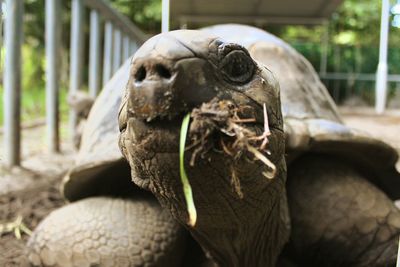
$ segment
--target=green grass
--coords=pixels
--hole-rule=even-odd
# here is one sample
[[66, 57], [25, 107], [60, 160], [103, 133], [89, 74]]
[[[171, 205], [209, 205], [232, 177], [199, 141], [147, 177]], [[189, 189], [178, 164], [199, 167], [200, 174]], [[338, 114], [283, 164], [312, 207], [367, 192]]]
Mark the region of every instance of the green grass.
[[191, 227], [195, 226], [197, 218], [197, 213], [193, 199], [193, 195], [189, 180], [185, 170], [184, 163], [184, 157], [186, 138], [189, 126], [190, 118], [190, 113], [184, 117], [181, 127], [180, 138], [179, 155], [179, 159], [180, 171], [181, 181], [183, 185], [183, 190], [187, 206], [187, 210], [189, 215], [189, 219], [188, 223]]
[[[21, 118], [23, 123], [27, 123], [31, 121], [45, 117], [46, 113], [45, 104], [46, 99], [45, 88], [31, 88], [28, 90], [23, 90], [21, 94]], [[67, 90], [61, 88], [60, 93], [60, 117], [61, 121], [66, 121], [68, 114], [68, 105], [66, 101], [67, 95]], [[4, 117], [4, 100], [3, 102], [4, 92], [3, 87], [0, 86], [0, 124], [3, 125]]]
[[[46, 114], [45, 103], [46, 103], [45, 82], [45, 60], [43, 47], [39, 47], [25, 44], [22, 47], [22, 76], [21, 85], [22, 89], [21, 96], [21, 118], [23, 123], [28, 123], [31, 121], [44, 118]], [[68, 106], [66, 101], [67, 95], [67, 91], [65, 88], [61, 88], [59, 101], [60, 105], [60, 117], [61, 121], [66, 121], [68, 114]], [[3, 100], [4, 94], [3, 86], [0, 82], [0, 124], [2, 127], [4, 120], [4, 104]], [[1, 56], [0, 61], [0, 74], [1, 76], [4, 63], [4, 47], [0, 49]]]

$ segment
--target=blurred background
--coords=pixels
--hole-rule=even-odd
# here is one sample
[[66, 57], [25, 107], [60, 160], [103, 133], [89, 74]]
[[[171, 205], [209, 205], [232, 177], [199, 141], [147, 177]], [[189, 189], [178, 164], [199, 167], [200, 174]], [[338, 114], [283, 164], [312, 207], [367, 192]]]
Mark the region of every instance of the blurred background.
[[[323, 81], [338, 104], [355, 103], [359, 105], [374, 105], [375, 74], [379, 56], [379, 44], [381, 11], [381, 0], [358, 1], [354, 0], [345, 0], [325, 23], [317, 25], [268, 25], [268, 23], [255, 25], [277, 35], [288, 42], [307, 58], [321, 75]], [[45, 33], [44, 29], [45, 17], [45, 0], [25, 0], [25, 11], [23, 27], [22, 68], [22, 88], [24, 96], [22, 100], [22, 122], [28, 122], [45, 116]], [[110, 0], [112, 6], [132, 20], [141, 29], [147, 33], [155, 34], [161, 30], [161, 0]], [[68, 86], [68, 65], [71, 12], [62, 12], [62, 47], [60, 71], [61, 76], [60, 91], [61, 116], [62, 120], [66, 120], [68, 112], [66, 98]], [[390, 26], [388, 56], [388, 74], [400, 74], [400, 29]], [[389, 82], [388, 106], [400, 105], [400, 98], [397, 102], [392, 101], [400, 92], [400, 82]], [[62, 1], [63, 11], [71, 10], [71, 1]], [[203, 22], [186, 25], [194, 28], [213, 24]], [[1, 98], [0, 105], [0, 124], [3, 124], [3, 102]], [[321, 61], [324, 48], [327, 54], [326, 67]], [[3, 95], [3, 83], [0, 82], [0, 99]], [[1, 67], [4, 63], [4, 48], [2, 48]], [[88, 72], [87, 68], [83, 70], [86, 77]], [[181, 25], [170, 25], [175, 29]], [[0, 73], [0, 80], [4, 76]], [[87, 89], [84, 83], [83, 90]], [[90, 31], [86, 30], [87, 36]]]
[[[121, 35], [128, 37], [128, 54], [133, 52], [145, 39], [161, 31], [162, 23], [162, 0], [57, 0], [53, 1], [37, 0], [0, 0], [2, 11], [2, 29], [0, 69], [0, 120], [1, 156], [15, 150], [17, 154], [28, 155], [32, 149], [58, 152], [63, 150], [58, 143], [64, 144], [64, 151], [74, 148], [67, 143], [59, 140], [70, 140], [78, 120], [76, 112], [71, 112], [68, 103], [68, 94], [79, 92], [87, 93], [93, 100], [102, 87], [99, 81], [91, 82], [92, 56], [92, 13], [97, 9], [101, 18], [98, 22], [98, 45], [95, 64], [100, 65], [94, 72], [97, 80], [102, 77], [103, 83], [109, 79], [124, 59], [120, 52], [115, 52], [118, 45], [120, 50], [125, 50]], [[252, 25], [266, 30], [278, 36], [290, 44], [310, 61], [337, 104], [352, 109], [356, 107], [367, 110], [367, 114], [371, 115], [376, 101], [375, 92], [380, 49], [382, 6], [386, 3], [388, 27], [388, 37], [383, 48], [387, 45], [387, 100], [384, 105], [386, 112], [400, 109], [400, 31], [399, 27], [400, 15], [396, 14], [395, 5], [400, 6], [400, 1], [388, 0], [370, 0], [360, 1], [352, 0], [308, 1], [304, 10], [319, 10], [324, 13], [310, 13], [308, 19], [303, 19], [298, 15], [303, 11], [297, 9], [302, 5], [292, 1], [282, 1], [280, 10], [275, 16], [263, 15], [261, 10], [264, 3], [267, 11], [270, 1], [230, 1], [228, 6], [222, 1], [192, 1], [170, 0], [169, 25], [170, 30], [182, 28], [197, 28], [219, 23], [237, 22]], [[15, 100], [5, 99], [4, 78], [5, 57], [7, 52], [4, 41], [5, 26], [3, 21], [7, 14], [6, 3], [13, 4], [22, 2], [21, 21], [21, 41], [21, 57], [20, 84], [20, 95], [10, 97]], [[54, 38], [52, 56], [46, 56], [46, 29], [56, 29]], [[6, 123], [5, 118], [5, 105], [13, 102], [17, 107], [16, 115], [20, 111], [21, 121], [15, 116]], [[6, 133], [9, 128], [19, 129], [20, 124], [23, 129], [13, 131], [20, 133], [24, 141], [35, 140], [19, 146], [20, 138], [11, 133], [9, 142]], [[24, 129], [43, 127], [47, 125], [50, 131], [25, 134]], [[77, 30], [73, 30], [74, 4], [80, 6], [76, 18], [79, 22]], [[12, 166], [19, 165], [20, 158], [6, 159], [6, 165]], [[47, 63], [58, 71], [46, 77], [46, 67]], [[233, 12], [242, 12], [243, 8], [251, 12], [245, 16], [239, 17]], [[107, 22], [114, 24], [111, 35], [107, 37]], [[46, 95], [46, 87], [52, 79], [47, 77], [56, 77], [57, 82], [50, 86]], [[54, 102], [49, 104], [53, 109], [46, 108], [46, 98]], [[113, 57], [107, 58], [107, 51], [112, 51]], [[57, 27], [45, 26], [47, 20], [48, 25], [57, 24]], [[7, 148], [8, 143], [18, 144]], [[285, 6], [288, 2], [298, 4]], [[322, 6], [310, 8], [313, 4]], [[112, 65], [112, 69], [107, 69], [107, 65]], [[45, 5], [54, 2], [55, 6]], [[52, 13], [54, 21], [49, 19]]]
[[22, 221], [32, 230], [46, 214], [65, 203], [58, 187], [64, 175], [73, 166], [76, 156], [79, 137], [88, 110], [101, 88], [146, 39], [164, 29], [197, 28], [220, 23], [240, 23], [252, 25], [271, 32], [286, 41], [310, 61], [336, 103], [345, 123], [351, 126], [368, 132], [372, 135], [391, 144], [400, 152], [400, 28], [400, 0], [303, 0], [108, 0], [0, 0], [0, 221], [0, 266], [23, 266], [25, 243], [29, 234], [14, 235], [15, 229], [20, 229]]
[[[363, 128], [377, 128], [374, 124], [386, 118], [376, 115], [373, 108], [377, 101], [375, 91], [379, 58], [387, 59], [387, 70], [382, 70], [386, 76], [386, 99], [378, 113], [385, 111], [391, 122], [396, 122], [400, 101], [400, 1], [388, 0], [312, 0], [302, 3], [290, 0], [279, 2], [253, 0], [249, 1], [236, 0], [232, 1], [134, 0], [56, 0], [52, 1], [38, 0], [1, 0], [2, 17], [0, 75], [0, 146], [3, 165], [10, 166], [20, 165], [21, 159], [38, 152], [73, 152], [77, 144], [79, 123], [81, 110], [76, 110], [76, 103], [71, 103], [71, 96], [78, 94], [86, 100], [93, 100], [104, 84], [127, 58], [149, 37], [161, 31], [163, 13], [167, 20], [169, 29], [197, 28], [219, 23], [245, 23], [264, 29], [278, 36], [290, 44], [309, 60], [327, 87], [334, 100], [348, 117], [361, 115], [371, 120]], [[7, 54], [6, 25], [3, 21], [8, 15], [10, 19], [9, 58]], [[382, 31], [388, 33], [385, 40], [380, 40]], [[400, 130], [396, 128], [385, 132], [391, 134]], [[9, 91], [4, 90], [8, 80]], [[7, 14], [7, 10], [14, 10], [12, 14]], [[382, 24], [387, 24], [385, 29], [381, 29]]]

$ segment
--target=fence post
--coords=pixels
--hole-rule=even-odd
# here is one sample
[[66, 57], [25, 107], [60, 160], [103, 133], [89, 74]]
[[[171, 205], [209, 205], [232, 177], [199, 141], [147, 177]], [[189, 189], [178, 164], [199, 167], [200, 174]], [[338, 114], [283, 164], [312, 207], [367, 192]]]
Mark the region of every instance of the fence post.
[[4, 81], [4, 139], [5, 155], [4, 162], [7, 167], [10, 167], [20, 165], [21, 153], [20, 144], [21, 140], [20, 135], [20, 107], [21, 85], [21, 57], [22, 35], [23, 11], [23, 0], [6, 0], [5, 35], [5, 46]]
[[122, 55], [123, 60], [122, 60], [123, 62], [129, 58], [131, 56], [130, 51], [130, 41], [129, 36], [125, 35], [124, 34], [123, 41], [123, 57]]
[[[2, 32], [3, 26], [3, 0], [0, 0], [0, 51], [1, 51], [3, 43], [3, 30]], [[2, 62], [1, 59], [1, 52], [0, 55], [0, 62]]]
[[325, 22], [323, 26], [324, 29], [322, 30], [324, 31], [321, 39], [322, 42], [320, 60], [320, 68], [319, 72], [321, 76], [326, 75], [327, 71], [327, 62], [329, 46], [329, 23], [327, 22]]
[[113, 40], [113, 26], [111, 22], [107, 21], [105, 24], [104, 48], [103, 71], [103, 81], [102, 86], [104, 87], [107, 82], [111, 79], [112, 73], [112, 65], [113, 59], [112, 61], [113, 56], [112, 52]]
[[161, 32], [167, 32], [169, 31], [169, 27], [170, 5], [170, 1], [168, 0], [162, 0], [162, 27]]
[[[334, 63], [333, 61], [334, 67], [334, 72], [341, 72], [341, 70], [340, 63], [341, 65], [340, 58], [340, 46], [335, 44], [333, 54], [334, 52]], [[335, 103], [339, 104], [341, 95], [340, 88], [340, 80], [335, 79], [333, 83], [333, 97], [335, 101]]]
[[113, 58], [113, 74], [118, 70], [121, 65], [122, 60], [121, 62], [122, 43], [122, 35], [120, 29], [117, 29], [117, 27], [114, 31]]
[[390, 0], [382, 0], [381, 15], [380, 45], [379, 50], [379, 62], [376, 75], [377, 75], [376, 85], [375, 92], [375, 109], [376, 113], [381, 114], [384, 112], [386, 106], [387, 90], [387, 77], [388, 69], [387, 60], [388, 38], [389, 30]]
[[[84, 20], [84, 6], [82, 0], [72, 0], [72, 8], [71, 31], [70, 70], [70, 83], [69, 94], [73, 94], [77, 92], [80, 88], [82, 81], [83, 58], [84, 38], [83, 32]], [[69, 119], [71, 135], [72, 139], [75, 133], [75, 129], [77, 122], [77, 115], [75, 111], [71, 110]]]
[[60, 26], [60, 14], [61, 0], [46, 0], [46, 10], [45, 14], [46, 24], [45, 28], [46, 34], [46, 112], [47, 140], [48, 148], [49, 152], [60, 152], [59, 141], [59, 72], [60, 40], [61, 35]]
[[97, 10], [91, 10], [90, 17], [90, 44], [89, 67], [89, 95], [94, 98], [96, 97], [100, 89], [100, 78], [101, 74], [100, 69], [100, 34], [101, 36], [100, 27], [100, 16]]
[[130, 55], [132, 55], [137, 51], [138, 47], [137, 43], [135, 41], [131, 41], [130, 44]]

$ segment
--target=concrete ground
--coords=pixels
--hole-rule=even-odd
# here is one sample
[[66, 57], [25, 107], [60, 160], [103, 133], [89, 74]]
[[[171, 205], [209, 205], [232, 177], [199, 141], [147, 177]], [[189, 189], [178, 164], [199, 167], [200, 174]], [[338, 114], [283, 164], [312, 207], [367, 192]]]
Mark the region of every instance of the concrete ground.
[[12, 170], [8, 170], [2, 166], [2, 162], [4, 159], [4, 145], [3, 134], [0, 134], [0, 195], [10, 192], [23, 189], [30, 186], [32, 183], [36, 183], [43, 179], [46, 177], [55, 177], [60, 176], [68, 170], [72, 166], [74, 151], [66, 133], [63, 129], [65, 129], [64, 124], [61, 128], [61, 153], [54, 154], [48, 152], [46, 141], [46, 129], [43, 124], [36, 127], [23, 129], [21, 138], [22, 140], [21, 148], [22, 154], [22, 164], [21, 168], [13, 168]]
[[[60, 184], [63, 176], [72, 165], [74, 160], [74, 152], [66, 134], [63, 131], [61, 135], [62, 145], [62, 153], [54, 154], [48, 153], [45, 140], [46, 134], [46, 129], [42, 124], [38, 124], [37, 127], [29, 128], [25, 128], [22, 132], [22, 167], [14, 168], [10, 170], [3, 167], [0, 160], [0, 258], [0, 266], [28, 266], [25, 255], [25, 245], [29, 237], [26, 233], [22, 232], [21, 237], [18, 237], [15, 233], [15, 229], [7, 230], [6, 226], [14, 223], [19, 219], [29, 229], [35, 229], [38, 223], [53, 210], [58, 207], [64, 205], [65, 202], [59, 190]], [[4, 144], [3, 136], [0, 132], [0, 159], [4, 159]], [[66, 129], [62, 125], [61, 129]]]
[[343, 107], [339, 109], [339, 110], [345, 121], [345, 123], [352, 127], [360, 129], [370, 133], [371, 134], [376, 137], [382, 139], [396, 147], [400, 148], [400, 109], [394, 110], [387, 110], [383, 115], [377, 115], [373, 108], [355, 108]]
[[[382, 115], [377, 115], [373, 108], [363, 108], [341, 107], [339, 110], [346, 124], [351, 127], [359, 129], [364, 131], [379, 139], [383, 140], [396, 148], [400, 155], [400, 109], [396, 109], [388, 110]], [[400, 172], [400, 160], [397, 164], [397, 168]]]

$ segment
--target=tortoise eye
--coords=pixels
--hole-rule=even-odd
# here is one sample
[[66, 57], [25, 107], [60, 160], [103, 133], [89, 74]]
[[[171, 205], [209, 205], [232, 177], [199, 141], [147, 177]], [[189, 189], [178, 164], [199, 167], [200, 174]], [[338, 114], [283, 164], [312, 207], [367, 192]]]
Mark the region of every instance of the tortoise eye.
[[255, 67], [254, 61], [250, 57], [248, 54], [241, 50], [233, 50], [225, 56], [221, 63], [221, 70], [226, 77], [231, 81], [237, 83], [243, 84], [249, 82], [252, 77], [254, 73]]

